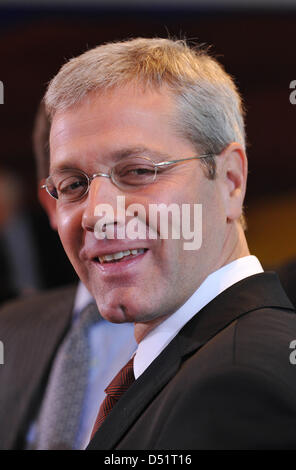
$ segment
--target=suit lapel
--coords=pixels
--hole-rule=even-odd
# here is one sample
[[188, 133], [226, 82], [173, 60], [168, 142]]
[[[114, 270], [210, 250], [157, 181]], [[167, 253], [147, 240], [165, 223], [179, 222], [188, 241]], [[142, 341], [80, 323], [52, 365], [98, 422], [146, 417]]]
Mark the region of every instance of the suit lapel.
[[277, 277], [274, 273], [262, 273], [247, 278], [235, 284], [222, 293], [207, 305], [181, 329], [179, 333], [156, 359], [152, 363], [121, 398], [99, 429], [87, 448], [88, 450], [95, 449], [109, 450], [115, 447], [119, 441], [163, 387], [175, 376], [183, 361], [209, 341], [213, 337], [238, 318], [252, 311], [267, 307], [273, 307], [284, 308], [294, 310], [292, 306], [281, 287]]
[[177, 342], [172, 342], [133, 384], [114, 407], [95, 435], [86, 450], [99, 449], [103, 450], [115, 448], [116, 444], [132, 424], [141, 414], [147, 406], [153, 399], [178, 371], [181, 363], [181, 358]]
[[287, 297], [280, 283], [277, 275], [272, 272], [265, 272], [251, 276], [240, 281], [224, 291], [203, 308], [192, 320], [185, 325], [178, 335], [180, 347], [181, 355], [185, 356], [199, 348], [207, 342], [214, 336], [233, 322], [242, 316], [253, 311], [264, 308], [283, 308], [295, 311], [293, 306]]

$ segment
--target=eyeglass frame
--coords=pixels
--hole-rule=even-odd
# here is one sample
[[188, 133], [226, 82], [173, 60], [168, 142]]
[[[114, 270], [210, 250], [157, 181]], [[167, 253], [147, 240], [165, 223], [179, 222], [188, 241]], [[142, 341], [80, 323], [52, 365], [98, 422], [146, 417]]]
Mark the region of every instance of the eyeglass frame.
[[[214, 157], [216, 154], [210, 153], [208, 154], [204, 154], [197, 156], [190, 157], [183, 159], [172, 160], [168, 161], [164, 161], [156, 163], [148, 157], [133, 157], [136, 158], [141, 158], [149, 161], [153, 166], [155, 170], [154, 177], [152, 181], [146, 184], [140, 185], [138, 187], [144, 186], [148, 186], [154, 182], [155, 182], [157, 175], [157, 171], [159, 167], [169, 166], [174, 164], [196, 159], [201, 159], [209, 157]], [[117, 183], [113, 176], [113, 171], [117, 164], [115, 164], [111, 169], [109, 175], [108, 173], [98, 172], [90, 176], [82, 170], [72, 168], [72, 170], [85, 176], [88, 184], [87, 189], [80, 197], [68, 202], [74, 202], [78, 201], [83, 198], [88, 194], [90, 187], [91, 183], [95, 178], [100, 176], [109, 178], [112, 182], [117, 188], [122, 189]], [[54, 196], [49, 192], [47, 184], [48, 179], [51, 178], [51, 174], [46, 178], [46, 182], [41, 187], [41, 189], [46, 189], [47, 193], [54, 199], [59, 201], [59, 198]]]

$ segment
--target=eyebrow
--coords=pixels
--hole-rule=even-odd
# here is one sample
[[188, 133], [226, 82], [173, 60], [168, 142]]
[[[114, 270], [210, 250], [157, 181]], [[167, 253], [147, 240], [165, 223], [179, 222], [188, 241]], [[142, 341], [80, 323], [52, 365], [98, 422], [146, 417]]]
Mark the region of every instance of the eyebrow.
[[[128, 147], [113, 151], [110, 152], [108, 156], [108, 160], [113, 161], [114, 164], [123, 159], [133, 157], [140, 156], [144, 156], [148, 157], [157, 162], [169, 160], [171, 159], [171, 156], [163, 152], [157, 151], [147, 147], [143, 146], [134, 146], [132, 147]], [[56, 167], [50, 169], [50, 173], [58, 171], [68, 170], [72, 169], [81, 170], [81, 169], [78, 165], [71, 163], [66, 163], [61, 164]], [[91, 162], [95, 162], [94, 158]]]
[[114, 160], [120, 160], [126, 158], [138, 156], [146, 156], [152, 159], [154, 158], [157, 159], [166, 159], [170, 158], [170, 156], [164, 152], [160, 152], [144, 146], [138, 146], [134, 147], [127, 147], [111, 153], [111, 158]]

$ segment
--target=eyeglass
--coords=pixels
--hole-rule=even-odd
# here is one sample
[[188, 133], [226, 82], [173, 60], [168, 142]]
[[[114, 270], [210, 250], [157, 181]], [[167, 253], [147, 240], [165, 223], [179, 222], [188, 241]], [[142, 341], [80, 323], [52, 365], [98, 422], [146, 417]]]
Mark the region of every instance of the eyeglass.
[[90, 176], [85, 173], [81, 170], [73, 169], [68, 169], [58, 170], [47, 178], [45, 184], [40, 187], [46, 189], [49, 195], [63, 203], [74, 202], [83, 198], [88, 192], [93, 179], [100, 176], [110, 178], [113, 184], [120, 189], [130, 191], [137, 190], [139, 187], [149, 185], [155, 181], [157, 174], [164, 172], [169, 166], [191, 160], [197, 159], [201, 159], [213, 156], [213, 154], [203, 154], [205, 155], [196, 156], [184, 159], [165, 161], [157, 163], [153, 162], [149, 157], [136, 157], [125, 159], [119, 162], [112, 167], [109, 173], [98, 172]]

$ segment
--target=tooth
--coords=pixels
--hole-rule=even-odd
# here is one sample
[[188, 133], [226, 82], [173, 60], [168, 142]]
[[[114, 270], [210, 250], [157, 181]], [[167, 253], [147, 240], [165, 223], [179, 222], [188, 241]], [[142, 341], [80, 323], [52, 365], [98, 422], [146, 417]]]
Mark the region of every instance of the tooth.
[[113, 258], [113, 254], [108, 254], [110, 255], [104, 255], [104, 261], [111, 261]]
[[124, 252], [117, 252], [119, 253], [114, 253], [113, 255], [113, 259], [122, 259], [120, 258], [124, 257]]
[[131, 254], [134, 255], [141, 254], [145, 252], [145, 249], [134, 249], [132, 250], [126, 250], [111, 254], [107, 254], [98, 258], [100, 263], [109, 262], [113, 260], [118, 260], [122, 258]]

